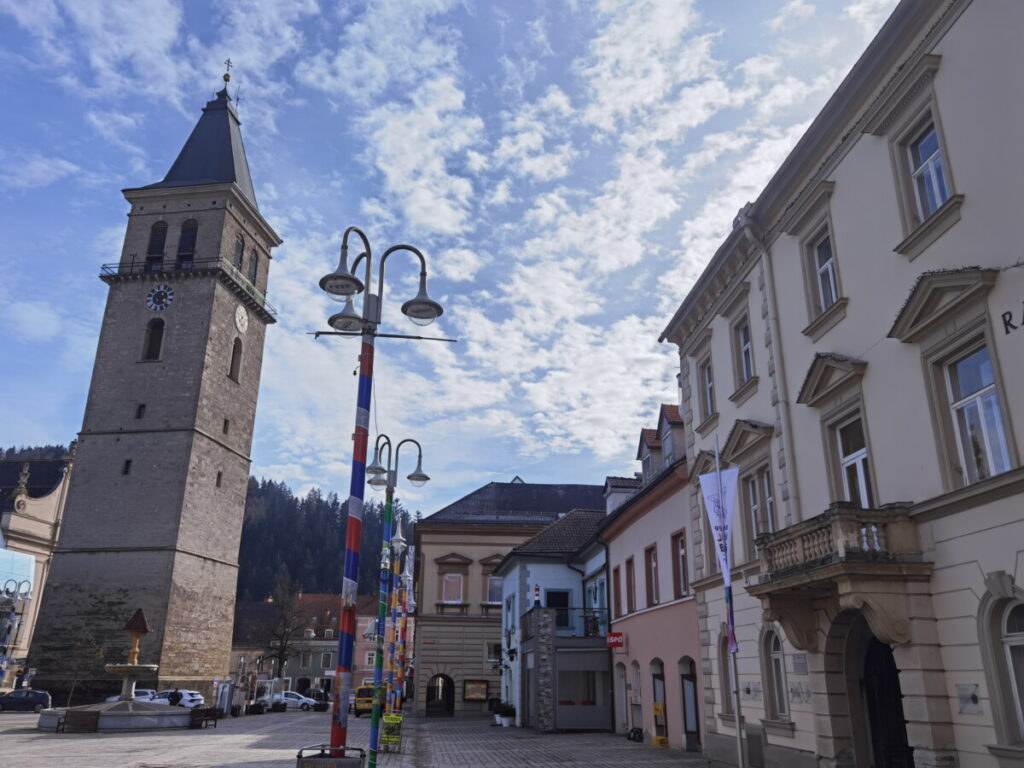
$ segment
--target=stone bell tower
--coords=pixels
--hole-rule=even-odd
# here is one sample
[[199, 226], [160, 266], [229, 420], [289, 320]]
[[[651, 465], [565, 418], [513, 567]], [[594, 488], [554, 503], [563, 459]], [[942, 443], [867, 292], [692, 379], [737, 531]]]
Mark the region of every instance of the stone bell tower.
[[203, 113], [166, 177], [158, 183], [123, 191], [130, 207], [121, 261], [101, 266], [100, 278], [110, 286], [65, 515], [30, 654], [38, 687], [61, 687], [76, 679], [106, 685], [103, 661], [122, 661], [127, 647], [119, 628], [137, 607], [144, 609], [154, 631], [142, 642], [141, 660], [159, 665], [159, 685], [210, 691], [210, 682], [228, 673], [239, 546], [265, 332], [276, 316], [265, 296], [272, 249], [282, 241], [259, 212], [240, 133], [240, 123], [225, 86]]

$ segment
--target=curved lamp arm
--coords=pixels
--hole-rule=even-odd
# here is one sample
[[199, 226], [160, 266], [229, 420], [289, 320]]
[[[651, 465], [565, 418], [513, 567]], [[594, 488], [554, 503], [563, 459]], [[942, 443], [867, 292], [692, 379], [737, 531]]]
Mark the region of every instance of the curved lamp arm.
[[426, 280], [426, 261], [424, 256], [421, 251], [414, 247], [406, 244], [400, 244], [389, 247], [384, 253], [381, 258], [379, 270], [378, 287], [378, 303], [374, 320], [378, 325], [381, 320], [381, 308], [383, 304], [384, 278], [386, 261], [391, 254], [397, 251], [402, 250], [410, 251], [418, 257], [421, 266], [420, 275], [421, 284]]

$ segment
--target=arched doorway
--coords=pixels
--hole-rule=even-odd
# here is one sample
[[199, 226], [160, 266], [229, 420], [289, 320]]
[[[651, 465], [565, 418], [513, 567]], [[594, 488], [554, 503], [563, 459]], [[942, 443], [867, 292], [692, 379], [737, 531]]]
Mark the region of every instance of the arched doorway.
[[[830, 631], [826, 649], [842, 647], [844, 691], [838, 691], [848, 702], [849, 732], [857, 768], [914, 768], [913, 751], [908, 742], [899, 676], [891, 646], [881, 642], [874, 636], [863, 614], [850, 611], [837, 616]], [[844, 712], [831, 713], [832, 719], [843, 719]], [[837, 722], [832, 728], [843, 728]]]
[[426, 691], [426, 716], [454, 716], [454, 698], [455, 688], [454, 683], [449, 676], [443, 674], [433, 675], [429, 682]]
[[660, 659], [656, 658], [650, 662], [650, 670], [652, 678], [653, 712], [654, 731], [652, 736], [659, 741], [654, 743], [667, 746], [668, 728], [666, 708], [665, 681], [664, 665]]
[[683, 743], [687, 751], [701, 751], [697, 686], [696, 664], [692, 658], [685, 656], [678, 661], [678, 670], [681, 686]]

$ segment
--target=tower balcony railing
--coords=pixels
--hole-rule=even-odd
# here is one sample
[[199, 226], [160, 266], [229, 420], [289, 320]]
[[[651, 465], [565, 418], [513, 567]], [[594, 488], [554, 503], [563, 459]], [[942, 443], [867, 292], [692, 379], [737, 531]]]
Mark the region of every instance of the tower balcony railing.
[[559, 637], [586, 638], [604, 638], [608, 631], [608, 613], [606, 609], [596, 608], [583, 609], [579, 608], [553, 608], [536, 606], [522, 616], [522, 640], [529, 640], [537, 634], [540, 617], [543, 611], [552, 614], [554, 634]]
[[227, 260], [220, 258], [199, 258], [194, 254], [179, 254], [172, 260], [160, 255], [151, 255], [141, 258], [134, 256], [125, 262], [106, 263], [100, 266], [100, 277], [111, 277], [146, 274], [195, 272], [219, 270], [226, 275], [245, 293], [272, 317], [276, 317], [277, 311], [267, 299], [265, 293], [261, 291], [236, 267]]

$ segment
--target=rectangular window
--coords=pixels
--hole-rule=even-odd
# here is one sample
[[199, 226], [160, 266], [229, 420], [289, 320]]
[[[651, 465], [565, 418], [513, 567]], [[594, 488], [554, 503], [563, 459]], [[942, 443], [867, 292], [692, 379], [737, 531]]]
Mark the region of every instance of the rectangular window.
[[816, 273], [819, 311], [823, 312], [831, 307], [839, 298], [838, 293], [835, 262], [830, 234], [826, 232], [813, 246], [814, 265]]
[[616, 565], [613, 569], [613, 607], [616, 618], [623, 616], [622, 605], [622, 596], [620, 572], [620, 568]]
[[686, 595], [688, 591], [688, 571], [685, 530], [675, 533], [671, 538], [671, 547], [673, 555], [673, 579], [674, 597], [678, 599]]
[[303, 652], [300, 656], [300, 668], [304, 669], [308, 669], [311, 665], [312, 655], [310, 652]]
[[1010, 468], [1009, 455], [993, 370], [987, 347], [981, 347], [949, 364], [946, 369], [949, 399], [965, 483], [971, 484], [1006, 471]]
[[324, 639], [330, 640], [334, 638], [334, 629], [324, 629]]
[[734, 329], [736, 355], [737, 359], [737, 370], [740, 384], [747, 382], [754, 376], [754, 368], [752, 344], [752, 338], [749, 323], [745, 317]]
[[449, 573], [442, 576], [442, 603], [463, 603], [463, 583], [462, 574], [457, 574]]
[[[744, 492], [748, 515], [750, 533], [754, 539], [765, 533], [772, 533], [775, 529], [773, 489], [770, 468], [765, 466], [744, 478]], [[755, 554], [752, 547], [751, 558]]]
[[140, 419], [144, 418], [146, 410], [146, 405], [141, 403], [137, 405], [135, 418]]
[[333, 652], [323, 652], [321, 655], [321, 666], [324, 668], [333, 668]]
[[656, 606], [659, 602], [657, 551], [656, 544], [646, 548], [644, 555], [645, 559], [646, 595], [647, 607]]
[[222, 427], [222, 433], [226, 435], [229, 434], [230, 424], [229, 419], [224, 419]]
[[487, 581], [487, 603], [500, 604], [502, 598], [503, 578], [499, 576], [488, 576]]
[[570, 627], [570, 592], [567, 590], [545, 590], [545, 604], [547, 608], [556, 608], [556, 627]]
[[122, 470], [122, 475], [129, 475], [131, 471], [132, 463], [132, 459], [125, 459]]
[[627, 612], [631, 613], [636, 610], [635, 595], [635, 578], [634, 559], [631, 557], [626, 560], [626, 588]]
[[223, 474], [221, 471], [217, 471], [215, 483], [218, 488], [222, 486], [222, 482]]
[[702, 417], [706, 419], [712, 416], [716, 411], [713, 372], [710, 357], [699, 366], [698, 373], [701, 396], [701, 406], [703, 410]]
[[364, 665], [366, 668], [370, 668], [374, 666], [375, 662], [375, 651], [370, 650], [365, 653]]
[[873, 507], [874, 503], [868, 466], [868, 456], [864, 431], [860, 414], [836, 426], [835, 430], [842, 481], [846, 499], [853, 505], [864, 508]]
[[485, 651], [486, 661], [491, 662], [497, 662], [501, 660], [502, 650], [501, 642], [487, 642], [485, 645]]
[[914, 189], [922, 221], [928, 218], [949, 199], [949, 194], [942, 154], [934, 124], [930, 121], [907, 146]]

